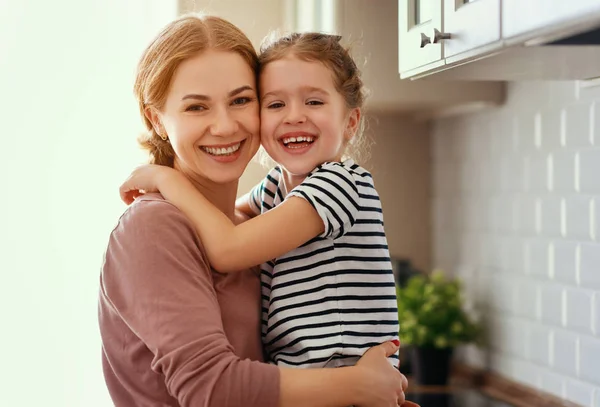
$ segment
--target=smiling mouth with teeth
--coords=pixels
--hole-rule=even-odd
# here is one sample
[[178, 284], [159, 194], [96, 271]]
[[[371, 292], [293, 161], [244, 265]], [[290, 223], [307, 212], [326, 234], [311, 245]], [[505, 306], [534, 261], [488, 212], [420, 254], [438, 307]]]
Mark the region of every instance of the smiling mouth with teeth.
[[300, 148], [305, 147], [313, 143], [315, 138], [312, 136], [300, 136], [296, 137], [286, 137], [281, 139], [281, 141], [286, 148]]
[[211, 155], [218, 156], [226, 156], [231, 155], [238, 151], [242, 143], [243, 142], [239, 142], [239, 143], [232, 145], [228, 147], [219, 147], [201, 146], [200, 148], [205, 152]]

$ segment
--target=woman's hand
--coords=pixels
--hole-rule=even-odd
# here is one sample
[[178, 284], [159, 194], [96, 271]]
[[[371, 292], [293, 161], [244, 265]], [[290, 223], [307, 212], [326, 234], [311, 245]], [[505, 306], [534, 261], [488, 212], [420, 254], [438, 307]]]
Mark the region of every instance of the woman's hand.
[[134, 170], [120, 187], [119, 190], [121, 198], [127, 205], [131, 204], [136, 198], [146, 193], [155, 192], [159, 192], [163, 183], [167, 181], [169, 177], [177, 176], [179, 173], [175, 170], [169, 167], [159, 165], [147, 164], [138, 167]]
[[406, 377], [390, 364], [388, 357], [395, 353], [398, 349], [398, 345], [392, 342], [386, 342], [368, 350], [355, 365], [360, 371], [364, 382], [364, 400], [357, 405], [367, 407], [417, 407], [419, 406], [409, 401], [405, 401], [404, 391], [407, 387], [408, 383]]

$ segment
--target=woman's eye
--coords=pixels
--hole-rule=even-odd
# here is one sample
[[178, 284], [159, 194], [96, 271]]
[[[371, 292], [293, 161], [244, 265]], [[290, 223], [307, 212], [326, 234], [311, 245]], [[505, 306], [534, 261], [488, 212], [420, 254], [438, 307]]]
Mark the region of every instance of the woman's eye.
[[189, 106], [184, 110], [189, 111], [203, 111], [207, 109], [203, 106], [199, 105], [192, 105], [190, 106]]
[[305, 104], [313, 106], [321, 105], [325, 104], [323, 102], [316, 100], [313, 100], [309, 101]]
[[241, 97], [234, 99], [232, 103], [234, 105], [243, 105], [249, 103], [252, 99], [249, 97]]
[[284, 106], [284, 104], [280, 102], [276, 102], [269, 104], [267, 107], [270, 109], [275, 109], [280, 108]]

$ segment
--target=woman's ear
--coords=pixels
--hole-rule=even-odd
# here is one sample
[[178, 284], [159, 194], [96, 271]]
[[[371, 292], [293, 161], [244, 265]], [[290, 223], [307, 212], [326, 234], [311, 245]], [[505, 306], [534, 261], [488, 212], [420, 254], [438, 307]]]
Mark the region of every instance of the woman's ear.
[[362, 113], [360, 107], [351, 109], [348, 117], [348, 121], [345, 133], [346, 140], [349, 141], [353, 138], [357, 131], [359, 126]]
[[145, 116], [152, 125], [154, 130], [156, 134], [160, 134], [159, 135], [164, 133], [164, 129], [160, 120], [160, 118], [158, 112], [154, 107], [149, 106], [145, 108], [144, 112]]

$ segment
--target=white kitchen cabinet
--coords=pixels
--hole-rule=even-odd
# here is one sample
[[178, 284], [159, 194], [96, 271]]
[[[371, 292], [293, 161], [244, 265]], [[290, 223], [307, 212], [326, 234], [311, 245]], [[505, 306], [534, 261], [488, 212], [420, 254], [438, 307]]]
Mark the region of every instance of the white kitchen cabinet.
[[[500, 0], [444, 0], [443, 21], [443, 32], [452, 37], [444, 41], [444, 57], [446, 58], [490, 44], [500, 41], [501, 37], [501, 7]], [[526, 1], [521, 0], [521, 3], [526, 3]]]
[[[443, 64], [443, 46], [440, 42], [434, 43], [433, 28], [441, 30], [440, 19], [442, 8], [442, 0], [359, 0], [342, 0], [338, 3], [339, 23], [339, 32], [343, 37], [343, 41], [351, 45], [352, 54], [363, 73], [362, 78], [370, 94], [367, 100], [367, 109], [374, 111], [396, 112], [409, 115], [428, 116], [458, 112], [503, 104], [505, 97], [505, 85], [500, 82], [451, 81], [436, 83], [421, 81], [402, 81], [398, 76], [398, 63], [411, 67]], [[421, 32], [432, 42], [420, 48]], [[411, 34], [398, 36], [399, 33]], [[407, 27], [402, 31], [401, 26]]]
[[442, 30], [442, 0], [400, 0], [398, 9], [399, 49], [399, 66], [401, 72], [410, 70], [442, 60], [443, 56], [443, 44], [439, 42], [433, 43], [432, 35], [435, 29]]
[[[600, 0], [443, 0], [441, 15], [441, 27], [436, 35], [442, 38], [440, 50], [442, 59], [428, 64], [399, 65], [400, 79], [405, 80], [457, 81], [583, 80], [600, 77]], [[412, 57], [413, 51], [406, 46], [399, 49], [399, 60]], [[407, 32], [400, 30], [400, 44], [408, 42]], [[410, 10], [409, 0], [399, 0], [401, 5]]]
[[587, 20], [596, 20], [600, 14], [600, 0], [529, 0], [525, 1], [521, 0], [502, 0], [502, 32], [505, 39], [510, 38], [531, 32], [535, 30], [552, 27], [552, 29], [558, 28], [566, 22], [570, 25], [575, 25], [578, 23], [583, 23]]

